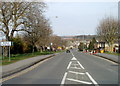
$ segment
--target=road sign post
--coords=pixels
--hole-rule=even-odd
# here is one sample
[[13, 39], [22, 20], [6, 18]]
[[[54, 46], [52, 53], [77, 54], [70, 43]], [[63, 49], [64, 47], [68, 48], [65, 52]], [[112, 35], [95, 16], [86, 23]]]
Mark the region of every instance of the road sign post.
[[4, 59], [4, 47], [2, 45], [2, 59]]
[[9, 48], [9, 61], [11, 61], [10, 54], [10, 45]]
[[6, 41], [4, 42], [0, 42], [0, 46], [2, 46], [3, 47], [2, 50], [3, 52], [2, 53], [3, 57], [2, 55], [3, 59], [4, 59], [4, 45], [6, 47], [7, 46], [8, 47], [9, 55], [9, 61], [11, 61], [10, 54], [10, 47], [12, 44], [12, 42], [10, 41]]

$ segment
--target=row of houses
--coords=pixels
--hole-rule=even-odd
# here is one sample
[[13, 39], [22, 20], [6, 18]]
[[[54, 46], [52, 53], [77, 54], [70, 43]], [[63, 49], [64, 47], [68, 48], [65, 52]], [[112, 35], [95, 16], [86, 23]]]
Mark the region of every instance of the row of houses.
[[66, 39], [64, 40], [68, 40], [68, 46], [73, 46], [77, 48], [79, 46], [80, 42], [84, 43], [87, 47], [89, 46], [90, 42], [91, 41], [93, 37], [95, 37], [97, 42], [96, 42], [95, 46], [94, 44], [95, 49], [104, 49], [104, 51], [108, 51], [109, 52], [110, 51], [115, 52], [119, 52], [120, 50], [119, 51], [120, 47], [119, 49], [119, 43], [117, 42], [112, 45], [112, 47], [110, 47], [110, 45], [104, 41], [100, 40], [100, 38], [96, 35], [78, 35], [80, 36], [76, 36], [64, 37], [62, 37]]
[[114, 43], [111, 47], [108, 43], [101, 41], [100, 41], [95, 44], [95, 48], [98, 49], [99, 48], [100, 49], [101, 48], [105, 50], [105, 51], [112, 52], [117, 52], [118, 54], [119, 50], [119, 43]]

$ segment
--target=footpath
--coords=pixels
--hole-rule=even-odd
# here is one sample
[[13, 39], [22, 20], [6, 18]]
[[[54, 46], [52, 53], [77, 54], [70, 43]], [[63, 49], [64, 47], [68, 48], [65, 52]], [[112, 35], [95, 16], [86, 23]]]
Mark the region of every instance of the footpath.
[[97, 54], [92, 54], [106, 59], [107, 59], [112, 61], [116, 63], [119, 63], [119, 56], [115, 55], [108, 54], [102, 53], [95, 53]]
[[21, 71], [32, 66], [37, 63], [39, 63], [39, 62], [54, 56], [57, 54], [51, 54], [49, 55], [44, 55], [38, 56], [31, 58], [19, 61], [8, 65], [0, 66], [0, 78], [3, 78], [11, 75]]

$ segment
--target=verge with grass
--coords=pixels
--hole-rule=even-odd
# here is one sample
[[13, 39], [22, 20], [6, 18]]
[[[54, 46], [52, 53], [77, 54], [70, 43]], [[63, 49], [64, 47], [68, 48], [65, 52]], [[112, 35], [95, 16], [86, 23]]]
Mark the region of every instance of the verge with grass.
[[33, 53], [20, 54], [17, 54], [11, 55], [11, 60], [10, 62], [8, 57], [3, 58], [5, 59], [0, 58], [1, 61], [2, 59], [2, 64], [0, 64], [1, 65], [7, 65], [15, 62], [29, 58], [30, 58], [41, 55], [47, 55], [55, 53], [56, 52], [35, 52]]
[[120, 53], [117, 53], [105, 52], [105, 54], [108, 54], [120, 56]]

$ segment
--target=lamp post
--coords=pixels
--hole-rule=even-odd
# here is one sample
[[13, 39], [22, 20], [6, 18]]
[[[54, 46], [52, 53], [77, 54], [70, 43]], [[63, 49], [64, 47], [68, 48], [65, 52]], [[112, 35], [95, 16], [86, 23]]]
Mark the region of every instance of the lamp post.
[[[4, 46], [1, 46], [1, 49], [2, 53], [1, 51], [2, 57], [3, 60], [4, 58]], [[2, 43], [4, 35], [0, 30], [0, 35], [1, 39], [0, 39]]]
[[83, 33], [83, 52], [84, 50], [84, 39], [85, 41], [84, 34], [84, 30]]
[[53, 43], [51, 41], [50, 46], [50, 51], [52, 51], [52, 47]]

